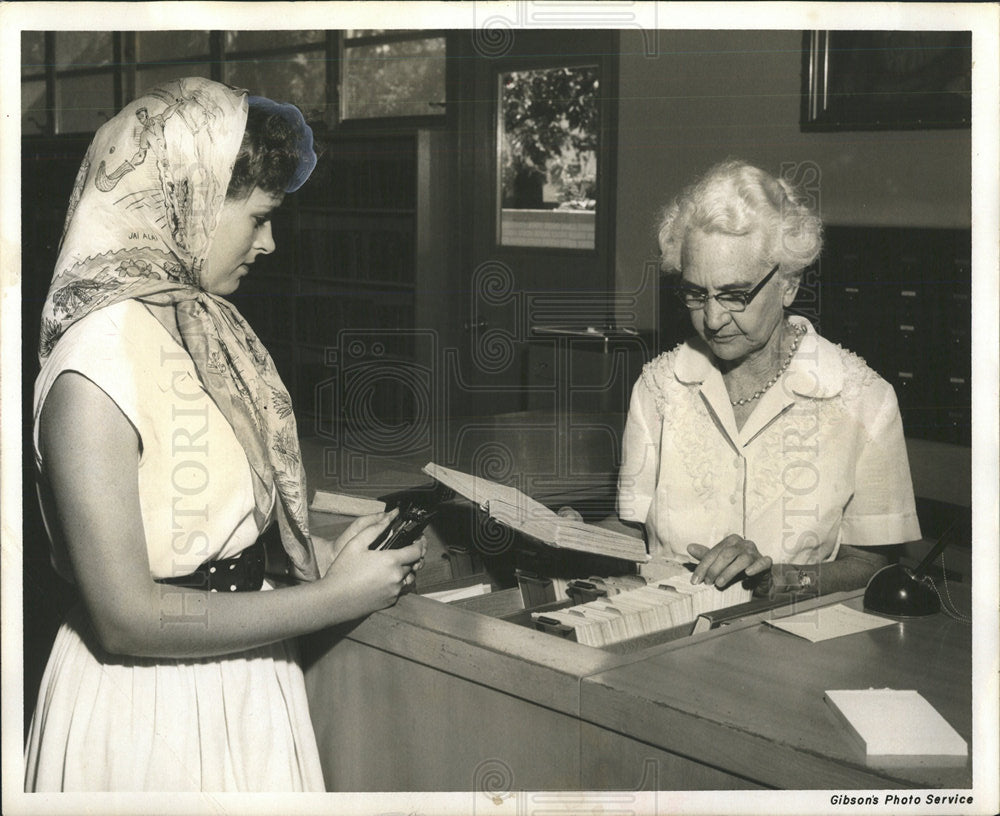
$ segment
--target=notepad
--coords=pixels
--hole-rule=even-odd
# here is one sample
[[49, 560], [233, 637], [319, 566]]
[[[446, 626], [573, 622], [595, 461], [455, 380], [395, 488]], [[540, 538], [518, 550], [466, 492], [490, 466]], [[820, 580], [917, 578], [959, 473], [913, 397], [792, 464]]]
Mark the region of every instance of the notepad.
[[963, 765], [968, 755], [968, 744], [928, 701], [916, 690], [887, 689], [827, 690], [823, 697], [837, 718], [844, 726], [848, 738], [869, 764], [887, 767], [898, 767], [917, 764], [948, 765]]
[[811, 641], [816, 642], [897, 624], [899, 622], [861, 612], [843, 604], [836, 604], [828, 606], [814, 608], [801, 613], [785, 617], [765, 620], [767, 624]]

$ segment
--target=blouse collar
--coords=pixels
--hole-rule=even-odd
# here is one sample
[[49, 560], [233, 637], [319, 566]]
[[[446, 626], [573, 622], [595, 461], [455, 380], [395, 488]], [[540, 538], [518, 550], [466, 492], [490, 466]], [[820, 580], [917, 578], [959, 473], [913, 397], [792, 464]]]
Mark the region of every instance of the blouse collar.
[[[843, 365], [835, 347], [818, 335], [808, 319], [798, 316], [789, 316], [788, 320], [794, 326], [805, 326], [805, 333], [780, 385], [774, 386], [802, 397], [820, 399], [833, 397], [840, 393], [843, 385], [844, 375]], [[717, 376], [721, 381], [721, 374], [712, 362], [710, 351], [702, 339], [696, 336], [680, 346], [674, 365], [674, 374], [678, 381], [687, 385], [701, 385]]]
[[805, 328], [805, 333], [787, 370], [777, 382], [760, 397], [743, 426], [737, 427], [735, 415], [721, 373], [713, 364], [706, 345], [698, 336], [682, 346], [674, 369], [675, 375], [681, 383], [700, 386], [700, 393], [736, 451], [740, 451], [781, 415], [794, 406], [797, 399], [825, 399], [839, 394], [843, 383], [843, 367], [834, 347], [816, 334], [808, 320], [794, 316], [790, 321]]

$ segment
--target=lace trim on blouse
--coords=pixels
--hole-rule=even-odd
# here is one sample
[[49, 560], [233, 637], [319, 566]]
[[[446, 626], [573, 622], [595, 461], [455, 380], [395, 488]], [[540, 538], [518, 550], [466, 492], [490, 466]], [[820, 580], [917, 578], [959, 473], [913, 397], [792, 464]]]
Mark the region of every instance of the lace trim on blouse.
[[[819, 428], [827, 438], [838, 438], [837, 428], [859, 413], [852, 408], [865, 390], [878, 379], [878, 375], [856, 354], [836, 346], [844, 371], [842, 391], [831, 398], [797, 397], [795, 404], [786, 411], [779, 421], [770, 423], [754, 441], [755, 454], [747, 476], [747, 518], [753, 518], [797, 485], [789, 484], [787, 439], [800, 440], [796, 456], [805, 464], [799, 478], [808, 479], [808, 463], [816, 461], [817, 451], [810, 452], [810, 440], [817, 440]], [[643, 367], [641, 378], [670, 437], [704, 511], [712, 512], [718, 498], [716, 487], [718, 469], [725, 466], [711, 445], [706, 445], [704, 435], [706, 423], [715, 423], [700, 394], [700, 383], [684, 384], [675, 377], [674, 369], [680, 346], [660, 355]]]

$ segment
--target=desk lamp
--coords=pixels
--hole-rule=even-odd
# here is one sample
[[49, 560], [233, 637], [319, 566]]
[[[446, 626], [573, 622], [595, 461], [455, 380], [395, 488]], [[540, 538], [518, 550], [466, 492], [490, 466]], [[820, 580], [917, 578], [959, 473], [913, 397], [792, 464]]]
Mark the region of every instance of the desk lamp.
[[961, 525], [957, 520], [949, 526], [926, 556], [912, 569], [898, 563], [889, 565], [876, 572], [869, 581], [864, 596], [864, 607], [870, 611], [905, 618], [931, 615], [940, 611], [941, 602], [933, 580], [924, 574], [954, 537], [953, 531]]

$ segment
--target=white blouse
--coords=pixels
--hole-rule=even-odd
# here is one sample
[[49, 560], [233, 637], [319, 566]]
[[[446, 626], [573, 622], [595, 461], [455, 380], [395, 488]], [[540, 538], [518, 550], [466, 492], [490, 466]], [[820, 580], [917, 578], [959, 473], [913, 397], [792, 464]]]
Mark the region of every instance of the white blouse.
[[711, 547], [731, 532], [740, 534], [777, 563], [812, 564], [835, 559], [841, 544], [864, 547], [891, 544], [920, 538], [901, 420], [894, 390], [858, 357], [820, 337], [805, 318], [793, 317], [791, 322], [806, 325], [806, 332], [786, 372], [759, 400], [742, 428], [738, 429], [722, 377], [704, 343], [696, 337], [648, 363], [634, 387], [623, 442], [623, 461], [618, 484], [618, 508], [621, 519], [645, 523], [652, 556], [689, 560], [687, 544], [698, 543]]
[[[157, 578], [187, 575], [207, 560], [233, 557], [255, 541], [259, 533], [253, 514], [254, 500], [249, 462], [233, 429], [200, 382], [191, 357], [144, 306], [132, 299], [96, 311], [69, 328], [41, 369], [35, 388], [35, 456], [39, 472], [43, 468], [38, 447], [38, 420], [47, 394], [61, 372], [77, 371], [101, 388], [117, 405], [136, 430], [141, 444], [138, 474], [141, 510], [152, 577]], [[72, 569], [59, 536], [52, 543], [52, 563], [66, 580], [73, 581]], [[47, 519], [53, 509], [42, 503]]]

